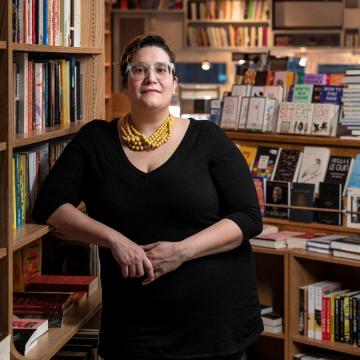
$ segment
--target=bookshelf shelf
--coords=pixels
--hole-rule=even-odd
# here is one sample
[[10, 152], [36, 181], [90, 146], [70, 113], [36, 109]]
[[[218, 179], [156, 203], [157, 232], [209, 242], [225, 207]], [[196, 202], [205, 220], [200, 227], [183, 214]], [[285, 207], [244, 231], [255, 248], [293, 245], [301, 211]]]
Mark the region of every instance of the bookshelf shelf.
[[72, 134], [78, 132], [83, 125], [87, 122], [83, 120], [84, 121], [77, 121], [72, 123], [68, 126], [64, 126], [58, 125], [52, 127], [48, 127], [43, 130], [37, 132], [33, 132], [31, 135], [27, 134], [16, 134], [14, 142], [14, 148], [32, 144], [37, 143], [41, 141], [45, 141], [59, 137]]
[[184, 15], [186, 11], [179, 9], [181, 10], [167, 10], [147, 9], [132, 9], [130, 10], [118, 9], [112, 8], [111, 13], [115, 14], [118, 16], [125, 15], [123, 16], [128, 16], [133, 14], [138, 15], [152, 14], [156, 15], [167, 14], [177, 14]]
[[276, 334], [265, 331], [261, 334], [261, 336], [274, 338], [277, 339], [281, 339], [281, 340], [285, 339], [285, 337], [284, 333], [282, 333]]
[[51, 227], [48, 225], [43, 225], [28, 223], [23, 225], [23, 226], [13, 230], [12, 239], [13, 251], [15, 251], [30, 243], [47, 234], [51, 231]]
[[250, 20], [252, 19], [238, 20], [218, 19], [206, 19], [192, 20], [188, 19], [187, 22], [188, 25], [193, 25], [202, 24], [206, 25], [217, 24], [231, 24], [240, 26], [242, 25], [246, 26], [253, 25], [269, 25], [269, 21], [267, 20]]
[[99, 289], [97, 292], [91, 295], [82, 303], [78, 306], [75, 306], [67, 312], [64, 318], [64, 325], [60, 328], [51, 328], [43, 335], [38, 339], [38, 343], [27, 355], [26, 359], [32, 360], [44, 360], [51, 359], [61, 348], [81, 327], [84, 324], [101, 308], [101, 292]]
[[283, 256], [287, 254], [287, 252], [288, 252], [286, 248], [276, 249], [269, 248], [256, 246], [252, 246], [252, 249], [254, 253], [258, 253], [276, 255]]
[[24, 52], [36, 52], [55, 53], [76, 54], [80, 55], [82, 54], [86, 55], [93, 54], [93, 55], [102, 54], [102, 48], [96, 48], [74, 47], [50, 46], [41, 45], [27, 44], [21, 44], [13, 43], [9, 46], [13, 51]]
[[5, 142], [0, 142], [0, 151], [5, 151], [7, 148], [7, 143]]
[[0, 49], [6, 49], [7, 45], [6, 41], [0, 41]]
[[312, 230], [315, 231], [325, 231], [334, 232], [349, 233], [353, 233], [360, 234], [360, 229], [356, 229], [343, 226], [330, 225], [322, 224], [315, 222], [310, 223], [298, 222], [291, 221], [284, 219], [268, 218], [264, 218], [264, 223], [290, 227], [293, 228], [301, 228], [301, 230], [306, 231]]
[[320, 254], [304, 250], [298, 249], [294, 250], [291, 250], [291, 253], [294, 257], [299, 258], [307, 259], [309, 260], [329, 263], [334, 264], [343, 265], [358, 268], [360, 268], [360, 261], [349, 259], [333, 256], [332, 255]]
[[0, 248], [0, 259], [4, 258], [5, 256], [6, 258], [7, 253], [7, 249], [5, 248]]
[[353, 147], [360, 148], [360, 140], [352, 140], [342, 139], [330, 137], [322, 137], [291, 135], [287, 135], [264, 133], [245, 132], [235, 131], [226, 131], [229, 137], [234, 140], [245, 140], [249, 141], [249, 137], [252, 141], [265, 142], [274, 142], [288, 144], [301, 144], [305, 145], [314, 144], [321, 146], [342, 147]]
[[326, 341], [322, 341], [308, 338], [300, 335], [293, 335], [292, 337], [292, 341], [307, 345], [314, 346], [325, 349], [331, 350], [348, 354], [353, 355], [357, 355], [358, 357], [360, 353], [360, 349], [352, 346], [352, 345], [335, 342]]

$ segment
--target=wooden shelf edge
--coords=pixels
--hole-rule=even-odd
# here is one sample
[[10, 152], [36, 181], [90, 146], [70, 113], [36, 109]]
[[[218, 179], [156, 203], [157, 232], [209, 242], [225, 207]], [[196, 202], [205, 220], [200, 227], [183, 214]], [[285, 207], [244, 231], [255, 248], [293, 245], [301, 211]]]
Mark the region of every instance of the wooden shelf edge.
[[296, 222], [283, 219], [269, 218], [264, 218], [263, 220], [265, 224], [283, 225], [297, 227], [306, 229], [303, 231], [323, 231], [341, 233], [345, 233], [360, 234], [360, 229], [345, 227], [347, 226], [341, 226], [321, 224], [316, 222], [309, 223], [301, 222]]
[[53, 229], [48, 225], [41, 225], [37, 224], [27, 223], [21, 227], [13, 230], [12, 237], [12, 245], [13, 251], [15, 251], [49, 233]]
[[289, 249], [290, 254], [295, 257], [300, 258], [316, 261], [331, 263], [335, 264], [348, 266], [355, 267], [360, 267], [360, 261], [335, 256], [331, 255], [323, 254], [318, 253], [300, 249]]
[[7, 143], [5, 142], [0, 142], [0, 151], [5, 151], [7, 148]]
[[57, 125], [53, 127], [49, 127], [44, 130], [40, 132], [35, 132], [31, 135], [25, 134], [17, 134], [14, 143], [14, 148], [28, 145], [42, 141], [48, 140], [62, 136], [69, 135], [77, 132], [83, 125], [87, 123], [87, 121], [83, 120], [82, 121], [78, 121], [70, 124], [69, 126], [65, 126]]
[[7, 249], [5, 248], [0, 248], [0, 259], [4, 258], [5, 256], [6, 258], [7, 253]]
[[268, 20], [261, 20], [253, 19], [255, 20], [249, 19], [242, 20], [222, 19], [201, 19], [195, 20], [191, 19], [187, 19], [187, 21], [186, 21], [188, 25], [199, 24], [211, 25], [212, 24], [227, 24], [244, 25], [259, 24], [263, 24], [267, 26], [270, 26], [270, 21]]
[[277, 249], [265, 247], [256, 246], [252, 246], [252, 249], [253, 253], [260, 253], [274, 255], [278, 255], [283, 256], [288, 252], [288, 248], [281, 248]]
[[276, 334], [265, 331], [264, 330], [261, 334], [261, 336], [270, 337], [283, 340], [284, 339], [285, 339], [284, 333], [280, 333]]
[[9, 49], [12, 49], [13, 51], [30, 52], [45, 52], [58, 53], [81, 54], [102, 54], [103, 50], [100, 48], [75, 47], [53, 46], [44, 45], [30, 44], [23, 44], [13, 43], [9, 45]]
[[324, 145], [340, 147], [360, 147], [360, 141], [356, 140], [351, 140], [341, 139], [334, 137], [318, 137], [306, 135], [301, 136], [297, 135], [289, 134], [258, 133], [252, 132], [226, 130], [227, 135], [233, 140], [257, 141], [261, 142], [265, 141], [289, 144], [302, 144], [306, 145], [311, 144], [316, 144], [316, 146]]
[[7, 42], [5, 41], [0, 41], [0, 49], [6, 49], [7, 47]]
[[[51, 328], [43, 335], [39, 338], [36, 346], [27, 354], [26, 359], [31, 360], [47, 360], [52, 358], [62, 347], [81, 327], [84, 324], [101, 308], [101, 290], [98, 290], [97, 292], [91, 295], [83, 303], [78, 306], [74, 306], [64, 317], [64, 325], [60, 328]], [[11, 354], [16, 358], [23, 358], [18, 354]]]
[[293, 335], [292, 337], [292, 341], [307, 345], [318, 347], [330, 350], [344, 353], [354, 355], [359, 355], [360, 352], [360, 348], [354, 347], [352, 345], [339, 343], [335, 342], [326, 341], [322, 341], [308, 338], [300, 335]]
[[133, 9], [129, 10], [119, 9], [113, 8], [112, 10], [111, 8], [111, 13], [119, 15], [123, 15], [136, 14], [140, 15], [141, 14], [185, 14], [185, 10], [183, 9], [168, 10], [164, 9], [165, 10], [151, 9]]

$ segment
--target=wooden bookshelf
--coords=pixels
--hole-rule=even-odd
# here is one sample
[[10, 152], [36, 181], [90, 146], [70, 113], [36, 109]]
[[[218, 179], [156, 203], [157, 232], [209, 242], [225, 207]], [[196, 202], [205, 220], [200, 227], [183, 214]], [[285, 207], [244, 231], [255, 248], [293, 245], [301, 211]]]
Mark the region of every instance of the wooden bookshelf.
[[[84, 301], [82, 300], [79, 306], [75, 306], [68, 311], [64, 316], [63, 325], [61, 328], [51, 328], [43, 335], [38, 340], [38, 344], [27, 354], [26, 359], [31, 360], [44, 360], [51, 359], [61, 348], [94, 314], [100, 310], [101, 306], [101, 291], [99, 290], [91, 295]], [[17, 352], [14, 348], [13, 352]], [[19, 354], [16, 355], [20, 358]]]
[[[13, 253], [50, 232], [52, 228], [46, 225], [28, 224], [16, 229], [12, 227], [14, 210], [13, 205], [13, 197], [12, 164], [13, 155], [21, 146], [25, 151], [27, 146], [74, 134], [85, 124], [93, 119], [105, 119], [104, 36], [104, 0], [81, 0], [81, 26], [80, 47], [51, 46], [17, 43], [13, 42], [13, 0], [2, 0], [0, 7], [0, 17], [1, 21], [0, 32], [0, 77], [2, 81], [2, 94], [0, 98], [0, 113], [2, 120], [0, 124], [0, 187], [0, 255], [1, 259], [0, 266], [1, 287], [0, 298], [1, 307], [0, 322], [0, 332], [11, 333], [12, 329], [13, 264], [12, 257]], [[30, 53], [52, 59], [67, 56], [74, 56], [81, 66], [82, 82], [82, 120], [65, 125], [58, 125], [28, 134], [15, 134], [14, 119], [14, 55], [20, 53]], [[60, 329], [51, 329], [39, 339], [38, 345], [31, 350], [26, 359], [50, 359], [82, 325], [100, 308], [102, 291], [98, 291], [79, 306], [71, 309], [65, 317], [64, 326]], [[24, 359], [15, 349], [12, 344], [11, 359]]]
[[104, 92], [105, 98], [105, 117], [107, 120], [111, 120], [113, 115], [112, 114], [113, 109], [112, 108], [112, 65], [111, 67], [112, 61], [112, 42], [111, 21], [112, 11], [111, 13], [112, 7], [111, 2], [105, 2], [104, 7], [105, 20], [104, 25], [104, 61], [105, 83], [105, 88]]
[[167, 14], [181, 14], [181, 15], [185, 14], [185, 11], [180, 9], [179, 11], [178, 9], [172, 10], [167, 10], [147, 9], [131, 9], [123, 10], [125, 9], [112, 8], [111, 12], [118, 15], [118, 16], [122, 16], [122, 15], [126, 17], [132, 14], [137, 15], [160, 14], [158, 15]]
[[277, 339], [284, 340], [285, 338], [285, 337], [284, 333], [275, 334], [270, 332], [265, 331], [263, 332], [262, 332], [261, 336], [263, 336]]

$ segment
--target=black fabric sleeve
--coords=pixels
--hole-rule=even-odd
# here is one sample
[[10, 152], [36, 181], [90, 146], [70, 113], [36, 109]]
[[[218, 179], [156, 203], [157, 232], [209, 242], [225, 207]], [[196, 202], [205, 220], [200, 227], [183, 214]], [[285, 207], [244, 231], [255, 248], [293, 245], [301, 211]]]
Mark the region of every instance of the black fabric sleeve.
[[66, 147], [44, 181], [38, 194], [32, 213], [32, 217], [35, 222], [45, 224], [50, 216], [57, 208], [66, 203], [78, 206], [82, 199], [82, 185], [84, 177], [86, 158], [86, 146], [84, 146], [84, 139], [87, 125], [85, 125]]
[[245, 241], [253, 237], [262, 231], [262, 219], [257, 196], [253, 180], [248, 166], [242, 154], [233, 142], [218, 126], [211, 124], [210, 128], [212, 148], [210, 166], [210, 171], [218, 193], [220, 204], [221, 217], [229, 219], [233, 221], [239, 226], [243, 233]]

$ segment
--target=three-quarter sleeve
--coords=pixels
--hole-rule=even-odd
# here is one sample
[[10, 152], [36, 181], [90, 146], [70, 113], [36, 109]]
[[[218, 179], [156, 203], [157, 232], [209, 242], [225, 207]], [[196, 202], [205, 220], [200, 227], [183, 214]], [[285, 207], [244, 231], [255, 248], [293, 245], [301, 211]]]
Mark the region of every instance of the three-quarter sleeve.
[[212, 145], [210, 165], [210, 171], [218, 193], [220, 204], [220, 215], [233, 221], [239, 226], [243, 233], [244, 239], [248, 239], [258, 234], [262, 231], [262, 219], [257, 196], [253, 180], [247, 164], [242, 154], [233, 142], [228, 137], [223, 130], [214, 125], [211, 126]]
[[86, 147], [83, 139], [85, 130], [84, 126], [65, 148], [61, 155], [47, 176], [43, 183], [37, 196], [35, 204], [32, 213], [33, 220], [38, 223], [46, 223], [51, 214], [59, 207], [65, 203], [69, 203], [77, 207], [82, 199], [82, 187], [84, 176], [86, 161]]

